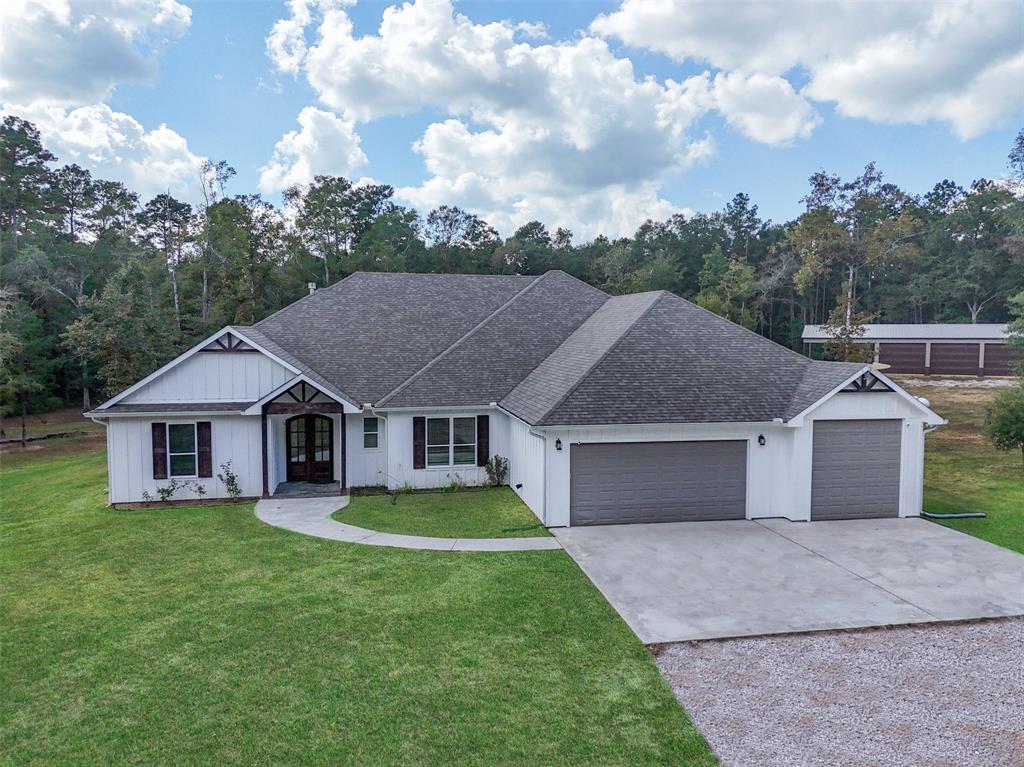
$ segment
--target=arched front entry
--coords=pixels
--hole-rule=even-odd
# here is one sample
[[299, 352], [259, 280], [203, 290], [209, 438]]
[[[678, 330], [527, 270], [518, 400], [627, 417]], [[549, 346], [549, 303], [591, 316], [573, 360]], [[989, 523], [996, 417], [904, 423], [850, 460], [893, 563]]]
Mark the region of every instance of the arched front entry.
[[287, 481], [332, 481], [334, 477], [333, 444], [333, 421], [324, 415], [305, 414], [292, 417], [286, 421], [287, 457]]

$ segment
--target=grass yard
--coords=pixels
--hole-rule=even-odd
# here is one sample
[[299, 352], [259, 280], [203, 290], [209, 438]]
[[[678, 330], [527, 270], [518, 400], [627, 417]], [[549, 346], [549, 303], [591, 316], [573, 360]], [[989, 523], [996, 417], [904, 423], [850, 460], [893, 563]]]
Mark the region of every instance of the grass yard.
[[713, 765], [713, 758], [644, 648], [565, 553], [459, 554], [390, 550], [315, 539], [260, 524], [248, 505], [117, 512], [104, 507], [104, 456], [90, 444], [84, 453], [62, 448], [4, 456], [0, 480], [0, 617], [4, 631], [0, 664], [0, 763], [23, 765], [347, 764], [570, 765]]
[[352, 498], [349, 506], [333, 515], [338, 521], [384, 532], [426, 536], [470, 538], [548, 536], [548, 531], [509, 487], [501, 487], [462, 492], [398, 493], [393, 504], [389, 495], [359, 496]]
[[949, 424], [926, 436], [924, 510], [937, 513], [981, 511], [989, 515], [983, 519], [948, 520], [940, 523], [1024, 554], [1024, 473], [1019, 452], [1001, 452], [992, 447], [983, 434], [985, 407], [996, 393], [995, 389], [909, 385], [911, 391], [930, 400], [933, 409], [949, 420]]

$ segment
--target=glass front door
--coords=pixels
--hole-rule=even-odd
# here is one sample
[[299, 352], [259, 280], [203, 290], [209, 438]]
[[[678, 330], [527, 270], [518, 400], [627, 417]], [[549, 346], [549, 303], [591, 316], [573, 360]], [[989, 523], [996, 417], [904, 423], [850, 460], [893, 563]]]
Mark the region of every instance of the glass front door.
[[311, 414], [292, 417], [286, 423], [287, 445], [287, 481], [330, 481], [334, 480], [333, 463], [333, 421], [326, 416]]

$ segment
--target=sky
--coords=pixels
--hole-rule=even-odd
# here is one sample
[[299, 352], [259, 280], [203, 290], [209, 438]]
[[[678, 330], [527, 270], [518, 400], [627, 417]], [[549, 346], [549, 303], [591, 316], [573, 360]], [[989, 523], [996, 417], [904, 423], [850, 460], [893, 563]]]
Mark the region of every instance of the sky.
[[1024, 1], [969, 2], [789, 0], [778, 2], [652, 0], [509, 2], [291, 0], [287, 2], [186, 2], [182, 0], [8, 0], [0, 6], [0, 110], [32, 120], [61, 162], [77, 162], [98, 177], [122, 180], [145, 197], [165, 191], [195, 203], [200, 197], [199, 167], [204, 159], [227, 160], [237, 171], [228, 193], [258, 193], [278, 204], [284, 189], [327, 173], [393, 185], [399, 201], [425, 213], [439, 204], [455, 204], [481, 215], [506, 236], [530, 219], [571, 229], [579, 242], [599, 234], [628, 237], [646, 219], [719, 210], [738, 192], [747, 192], [765, 217], [782, 222], [799, 214], [809, 175], [821, 169], [850, 178], [874, 160], [889, 180], [918, 195], [945, 178], [966, 186], [979, 177], [1004, 177], [1011, 142], [1024, 123]]

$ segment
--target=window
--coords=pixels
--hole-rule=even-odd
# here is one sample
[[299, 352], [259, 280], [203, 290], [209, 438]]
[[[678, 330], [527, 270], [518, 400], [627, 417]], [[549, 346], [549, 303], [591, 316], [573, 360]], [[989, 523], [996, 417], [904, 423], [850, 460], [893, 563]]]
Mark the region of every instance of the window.
[[471, 417], [453, 418], [453, 465], [476, 465], [476, 417]]
[[375, 449], [379, 447], [379, 423], [377, 417], [364, 417], [363, 422], [363, 445], [364, 449]]
[[174, 477], [193, 477], [197, 475], [196, 427], [194, 423], [185, 424], [168, 424], [167, 428], [168, 436], [169, 476]]
[[427, 466], [445, 466], [450, 464], [450, 418], [427, 418]]
[[427, 466], [463, 466], [476, 464], [476, 417], [455, 417], [453, 418], [428, 418], [426, 423], [427, 439]]

